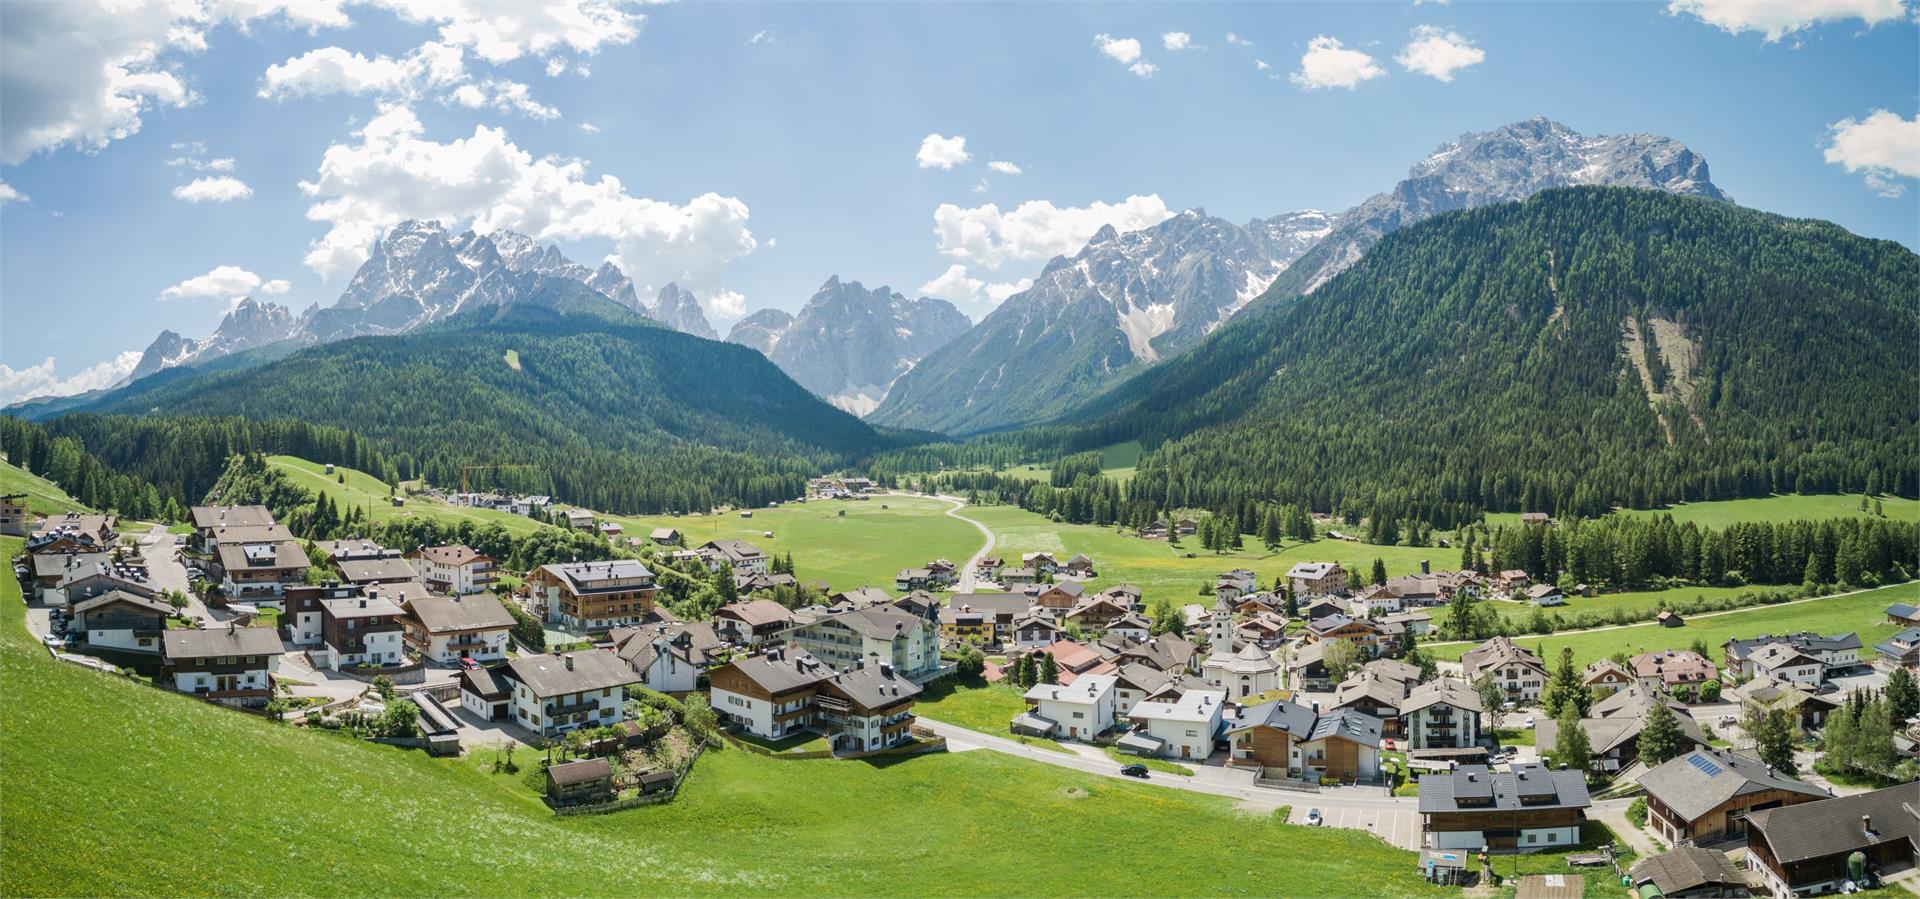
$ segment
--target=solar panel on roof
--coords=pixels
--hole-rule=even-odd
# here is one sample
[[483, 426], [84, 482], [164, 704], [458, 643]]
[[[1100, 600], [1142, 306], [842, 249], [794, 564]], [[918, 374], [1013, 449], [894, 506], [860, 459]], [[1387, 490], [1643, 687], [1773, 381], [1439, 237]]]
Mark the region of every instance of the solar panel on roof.
[[1718, 775], [1724, 771], [1720, 766], [1696, 753], [1689, 756], [1688, 762], [1695, 767], [1711, 777]]

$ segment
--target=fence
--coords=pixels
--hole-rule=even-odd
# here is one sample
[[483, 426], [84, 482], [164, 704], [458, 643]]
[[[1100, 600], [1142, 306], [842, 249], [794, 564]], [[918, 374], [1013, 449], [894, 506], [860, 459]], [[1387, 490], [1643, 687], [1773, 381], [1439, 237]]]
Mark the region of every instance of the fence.
[[689, 775], [693, 765], [710, 744], [703, 738], [692, 754], [677, 770], [672, 785], [667, 789], [658, 793], [647, 794], [596, 804], [553, 807], [556, 816], [568, 816], [609, 813], [642, 806], [668, 802], [675, 798], [681, 786]]

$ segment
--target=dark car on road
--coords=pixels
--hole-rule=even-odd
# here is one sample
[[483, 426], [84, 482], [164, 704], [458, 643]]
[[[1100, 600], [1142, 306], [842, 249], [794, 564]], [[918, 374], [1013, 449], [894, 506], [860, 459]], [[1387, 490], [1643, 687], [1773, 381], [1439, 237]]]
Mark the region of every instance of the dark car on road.
[[1122, 775], [1144, 779], [1149, 777], [1149, 773], [1147, 767], [1142, 764], [1136, 764], [1125, 765], [1119, 770]]

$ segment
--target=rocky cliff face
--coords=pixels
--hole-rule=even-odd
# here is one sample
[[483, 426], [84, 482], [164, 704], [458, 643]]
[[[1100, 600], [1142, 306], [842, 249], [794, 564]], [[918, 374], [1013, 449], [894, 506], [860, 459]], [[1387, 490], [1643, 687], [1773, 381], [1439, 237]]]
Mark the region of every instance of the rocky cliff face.
[[910, 300], [884, 286], [868, 290], [857, 281], [843, 282], [835, 275], [819, 288], [795, 317], [776, 310], [762, 310], [736, 324], [727, 340], [759, 349], [799, 383], [842, 408], [863, 416], [877, 406], [897, 379], [928, 353], [939, 348], [972, 327], [972, 322], [947, 301], [926, 297]]
[[188, 339], [171, 330], [163, 331], [145, 351], [136, 366], [121, 383], [127, 383], [166, 368], [205, 361], [290, 339], [297, 330], [298, 322], [289, 309], [283, 305], [260, 302], [251, 298], [243, 298], [224, 318], [214, 333], [206, 338]]

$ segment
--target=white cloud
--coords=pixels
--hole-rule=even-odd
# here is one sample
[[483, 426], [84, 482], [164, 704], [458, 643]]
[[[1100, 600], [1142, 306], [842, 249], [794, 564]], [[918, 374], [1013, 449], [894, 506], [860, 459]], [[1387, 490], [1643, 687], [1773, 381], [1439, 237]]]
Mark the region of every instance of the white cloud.
[[1858, 19], [1870, 27], [1886, 21], [1897, 21], [1909, 16], [1903, 0], [1670, 0], [1666, 10], [1673, 15], [1690, 15], [1732, 34], [1754, 31], [1763, 34], [1766, 43], [1776, 42], [1788, 35], [1822, 23]]
[[337, 47], [322, 47], [272, 66], [266, 70], [258, 93], [262, 98], [274, 99], [342, 93], [397, 93], [410, 88], [415, 74], [405, 60], [379, 55], [369, 57]]
[[567, 59], [555, 58], [548, 61], [545, 68], [546, 73], [549, 78], [553, 78], [565, 73], [570, 65]]
[[143, 355], [139, 350], [128, 350], [66, 378], [57, 377], [54, 359], [50, 355], [40, 364], [17, 370], [0, 364], [0, 405], [41, 396], [68, 396], [111, 386], [130, 373]]
[[775, 36], [774, 32], [770, 29], [763, 29], [753, 34], [745, 43], [750, 46], [757, 45], [770, 44], [774, 42]]
[[182, 154], [166, 160], [165, 164], [170, 167], [183, 167], [198, 171], [232, 172], [235, 168], [237, 162], [231, 158], [205, 158], [206, 145], [199, 140], [189, 142], [177, 142], [171, 145], [171, 149]]
[[1023, 278], [1013, 282], [989, 282], [970, 276], [967, 266], [961, 263], [954, 263], [943, 273], [920, 287], [918, 293], [954, 301], [1001, 303], [1009, 296], [1032, 287], [1032, 278]]
[[1225, 36], [1226, 42], [1231, 45], [1244, 46], [1252, 46], [1253, 42], [1240, 36], [1233, 32], [1227, 32]]
[[1848, 118], [1829, 126], [1829, 141], [1824, 151], [1824, 158], [1827, 163], [1842, 165], [1849, 173], [1863, 172], [1866, 184], [1884, 197], [1899, 197], [1907, 187], [1895, 178], [1920, 178], [1920, 114], [1909, 120], [1885, 109], [1878, 109], [1862, 120]]
[[299, 185], [313, 200], [306, 217], [327, 224], [328, 232], [311, 244], [305, 264], [326, 278], [349, 272], [367, 258], [369, 245], [395, 223], [411, 217], [457, 223], [484, 233], [507, 227], [543, 241], [603, 239], [613, 242], [612, 260], [647, 294], [671, 281], [712, 302], [724, 288], [724, 267], [754, 250], [757, 244], [747, 226], [749, 208], [739, 199], [708, 192], [680, 205], [630, 195], [620, 180], [608, 174], [589, 181], [584, 161], [534, 156], [513, 143], [502, 129], [477, 125], [470, 136], [442, 143], [424, 138], [424, 127], [409, 108], [390, 105], [360, 130], [358, 144], [336, 143], [327, 149], [314, 178]]
[[988, 163], [988, 168], [992, 171], [1003, 174], [1010, 175], [1018, 175], [1022, 174], [1022, 169], [1017, 165], [1011, 162], [1000, 160], [994, 160]]
[[191, 182], [173, 189], [172, 196], [190, 203], [213, 202], [221, 203], [250, 198], [253, 192], [251, 188], [238, 178], [224, 175], [198, 178]]
[[0, 180], [0, 206], [13, 202], [27, 202], [30, 198], [4, 182]]
[[971, 159], [971, 154], [965, 150], [966, 139], [963, 134], [948, 138], [936, 133], [930, 133], [923, 140], [916, 155], [917, 164], [921, 168], [937, 168], [948, 170]]
[[1162, 35], [1162, 44], [1164, 49], [1171, 51], [1183, 51], [1193, 47], [1189, 33], [1177, 32], [1167, 32]]
[[495, 109], [506, 112], [516, 112], [538, 120], [552, 120], [560, 117], [559, 110], [532, 99], [527, 84], [508, 81], [488, 81], [485, 85], [493, 91], [492, 104]]
[[15, 164], [38, 152], [69, 145], [90, 152], [139, 132], [144, 114], [154, 109], [185, 106], [197, 98], [173, 67], [178, 57], [206, 49], [206, 30], [225, 22], [245, 29], [256, 19], [277, 16], [309, 29], [347, 24], [338, 3], [290, 4], [267, 2], [192, 2], [188, 0], [128, 0], [114, 3], [71, 1], [8, 4], [5, 27], [0, 29], [0, 162]]
[[158, 298], [166, 300], [212, 298], [235, 302], [256, 291], [267, 293], [283, 293], [291, 286], [284, 280], [266, 281], [252, 271], [232, 265], [220, 265], [204, 274], [186, 279], [161, 291]]
[[745, 316], [746, 297], [737, 291], [721, 290], [713, 293], [699, 303], [710, 318], [723, 321], [737, 319]]
[[1385, 71], [1365, 52], [1345, 48], [1338, 39], [1322, 35], [1312, 39], [1301, 61], [1301, 68], [1290, 76], [1291, 82], [1307, 90], [1336, 87], [1353, 90], [1365, 81], [1385, 75]]
[[1116, 38], [1103, 33], [1095, 35], [1094, 44], [1100, 53], [1128, 67], [1129, 71], [1140, 77], [1151, 77], [1157, 70], [1157, 65], [1143, 58], [1141, 42], [1133, 38]]
[[1451, 82], [1455, 71], [1481, 63], [1485, 58], [1485, 53], [1470, 41], [1457, 33], [1423, 25], [1414, 30], [1412, 40], [1394, 59], [1409, 71], [1430, 76], [1443, 82]]
[[1028, 201], [1004, 213], [994, 203], [966, 209], [953, 204], [941, 204], [933, 213], [939, 252], [962, 261], [995, 268], [1008, 261], [1045, 259], [1078, 251], [1099, 228], [1111, 224], [1122, 233], [1157, 224], [1173, 215], [1157, 195], [1136, 195], [1114, 204], [1096, 202], [1084, 207], [1060, 208], [1045, 200]]
[[580, 0], [572, 3], [550, 2], [526, 2], [504, 3], [493, 0], [374, 0], [409, 21], [439, 26], [441, 42], [470, 49], [479, 57], [496, 64], [531, 55], [545, 59], [565, 50], [591, 56], [603, 47], [628, 44], [636, 38], [647, 17], [631, 10], [640, 4], [628, 0]]
[[[558, 110], [535, 99], [526, 83], [493, 79], [471, 82], [461, 47], [429, 41], [403, 57], [366, 56], [336, 47], [320, 48], [270, 67], [263, 77], [259, 96], [275, 100], [340, 93], [376, 95], [391, 100], [412, 100], [439, 90], [440, 101], [471, 109], [489, 108], [545, 121], [560, 117]], [[555, 62], [563, 72], [566, 62], [556, 59], [547, 66], [548, 75], [556, 75]]]
[[579, 124], [580, 130], [587, 134], [596, 134], [600, 131], [599, 127], [590, 122], [583, 122]]
[[1255, 59], [1256, 69], [1263, 72], [1270, 71], [1271, 66], [1263, 60]]

